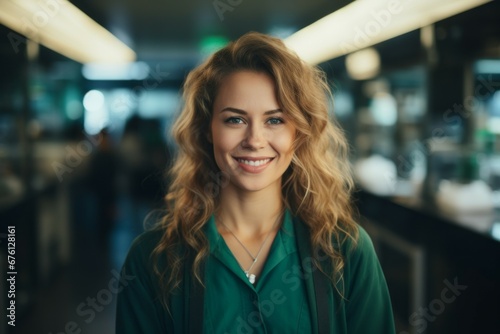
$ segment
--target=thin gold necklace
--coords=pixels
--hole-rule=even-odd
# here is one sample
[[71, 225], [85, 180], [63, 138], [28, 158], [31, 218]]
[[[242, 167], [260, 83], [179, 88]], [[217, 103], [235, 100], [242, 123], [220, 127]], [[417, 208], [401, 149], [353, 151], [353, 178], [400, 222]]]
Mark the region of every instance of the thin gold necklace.
[[256, 276], [255, 274], [251, 274], [250, 272], [258, 260], [259, 257], [262, 251], [263, 247], [267, 241], [275, 227], [277, 223], [280, 219], [282, 215], [282, 213], [278, 214], [278, 218], [275, 222], [262, 243], [255, 257], [252, 254], [247, 248], [237, 237], [229, 227], [221, 220], [220, 220], [222, 225], [227, 229], [248, 254], [252, 259], [253, 261], [250, 267], [246, 270], [240, 265], [246, 276], [251, 284], [255, 283]]

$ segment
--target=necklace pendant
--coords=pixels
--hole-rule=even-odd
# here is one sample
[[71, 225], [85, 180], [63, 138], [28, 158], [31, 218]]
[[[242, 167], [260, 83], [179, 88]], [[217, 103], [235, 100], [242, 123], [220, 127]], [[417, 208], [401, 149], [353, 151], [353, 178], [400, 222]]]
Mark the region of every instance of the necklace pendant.
[[253, 284], [255, 283], [256, 275], [254, 274], [250, 274], [247, 272], [245, 272], [246, 275], [249, 280], [250, 283]]

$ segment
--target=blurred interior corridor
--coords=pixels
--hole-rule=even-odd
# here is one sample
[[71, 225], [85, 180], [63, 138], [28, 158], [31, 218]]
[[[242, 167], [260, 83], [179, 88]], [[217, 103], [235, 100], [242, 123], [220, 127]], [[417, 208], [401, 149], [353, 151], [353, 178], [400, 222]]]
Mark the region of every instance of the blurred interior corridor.
[[[92, 153], [74, 167], [74, 174], [61, 174], [59, 182], [42, 186], [37, 192], [37, 204], [26, 199], [3, 213], [7, 220], [20, 222], [20, 211], [31, 205], [36, 206], [38, 222], [49, 230], [38, 234], [19, 228], [16, 232], [20, 245], [33, 241], [46, 254], [38, 254], [39, 263], [33, 263], [34, 259], [18, 251], [18, 271], [34, 270], [28, 281], [19, 283], [31, 294], [18, 297], [19, 322], [12, 333], [81, 333], [114, 333], [115, 304], [117, 292], [127, 279], [120, 279], [120, 269], [133, 239], [147, 227], [155, 223], [161, 214], [162, 198], [167, 185], [164, 177], [169, 158], [167, 146], [161, 138], [162, 129], [158, 122], [133, 117], [128, 122], [119, 140], [113, 139], [106, 129], [95, 136], [80, 140], [79, 144], [94, 145]], [[31, 245], [26, 251], [36, 251]], [[77, 150], [78, 144], [73, 146]]]

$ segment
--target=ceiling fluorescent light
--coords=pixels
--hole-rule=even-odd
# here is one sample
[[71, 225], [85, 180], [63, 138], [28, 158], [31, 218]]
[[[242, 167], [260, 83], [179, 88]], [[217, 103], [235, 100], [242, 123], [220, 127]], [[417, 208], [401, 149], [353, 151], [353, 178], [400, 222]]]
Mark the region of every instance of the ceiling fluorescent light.
[[89, 80], [142, 80], [147, 78], [150, 70], [148, 65], [143, 62], [132, 62], [134, 63], [118, 64], [111, 64], [113, 65], [98, 63], [87, 63], [82, 68], [82, 73], [85, 78]]
[[365, 48], [444, 19], [486, 3], [493, 0], [384, 0], [380, 1], [368, 0], [357, 0], [329, 15], [302, 29], [286, 39], [285, 43], [302, 58], [309, 63], [316, 64]]
[[[69, 58], [81, 63], [97, 62], [104, 63], [117, 63], [130, 62], [136, 60], [136, 54], [131, 49], [67, 0], [1, 0], [0, 5], [0, 23], [36, 42], [41, 44]], [[15, 50], [17, 49], [19, 38], [8, 36]]]

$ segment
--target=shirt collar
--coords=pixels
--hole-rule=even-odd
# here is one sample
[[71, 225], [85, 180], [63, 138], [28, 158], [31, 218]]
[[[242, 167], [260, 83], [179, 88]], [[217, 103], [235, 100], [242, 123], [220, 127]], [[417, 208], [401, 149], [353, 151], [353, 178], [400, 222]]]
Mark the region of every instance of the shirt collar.
[[[295, 233], [293, 223], [293, 217], [291, 212], [287, 209], [285, 209], [283, 220], [283, 223], [280, 229], [280, 236], [284, 250], [288, 254], [292, 253], [296, 251]], [[222, 237], [218, 231], [215, 220], [215, 216], [212, 214], [205, 226], [205, 233], [207, 237], [209, 244], [210, 254], [216, 254], [221, 245], [220, 245]]]

